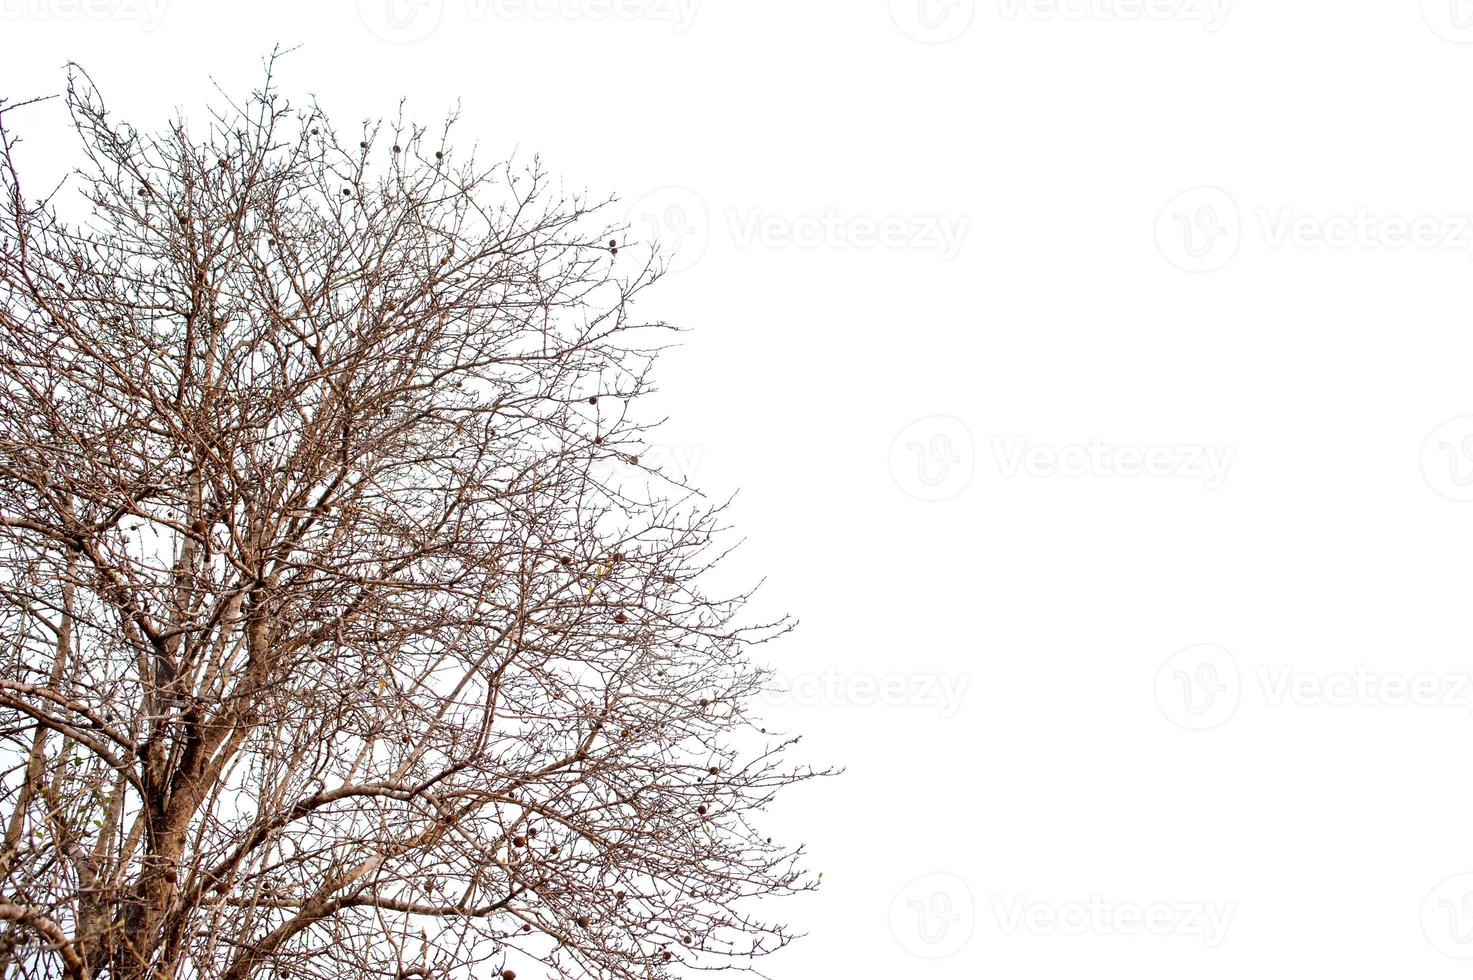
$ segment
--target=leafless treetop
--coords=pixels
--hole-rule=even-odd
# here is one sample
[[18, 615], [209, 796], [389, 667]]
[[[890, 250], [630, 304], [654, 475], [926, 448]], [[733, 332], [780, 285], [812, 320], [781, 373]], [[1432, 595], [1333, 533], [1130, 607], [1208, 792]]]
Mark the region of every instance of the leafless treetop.
[[636, 258], [604, 203], [559, 191], [538, 164], [482, 166], [452, 149], [449, 124], [431, 130], [399, 119], [343, 132], [314, 104], [293, 107], [268, 80], [246, 101], [225, 98], [202, 127], [143, 133], [113, 119], [87, 75], [74, 68], [65, 97], [86, 161], [57, 193], [23, 191], [17, 105], [0, 103], [0, 875], [0, 958], [5, 973], [30, 978], [483, 977], [537, 968], [553, 976], [648, 977], [746, 964], [790, 938], [763, 901], [810, 886], [794, 849], [770, 842], [753, 818], [779, 788], [812, 774], [781, 762], [787, 740], [758, 729], [746, 709], [764, 679], [743, 654], [788, 626], [746, 622], [742, 595], [708, 595], [709, 572], [725, 553], [721, 507], [638, 466], [648, 432], [634, 415], [666, 328], [635, 319], [631, 301], [660, 276], [656, 260]]

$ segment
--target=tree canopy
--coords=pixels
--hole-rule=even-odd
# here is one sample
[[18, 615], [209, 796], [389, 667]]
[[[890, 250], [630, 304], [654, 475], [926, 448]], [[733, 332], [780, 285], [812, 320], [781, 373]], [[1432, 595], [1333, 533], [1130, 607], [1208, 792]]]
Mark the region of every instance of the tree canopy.
[[669, 326], [638, 319], [632, 302], [662, 274], [657, 252], [624, 247], [608, 201], [560, 191], [538, 161], [484, 165], [453, 147], [454, 117], [432, 129], [397, 118], [339, 130], [315, 101], [292, 105], [267, 68], [265, 85], [244, 100], [224, 96], [206, 120], [147, 133], [114, 120], [87, 74], [73, 67], [64, 99], [85, 156], [63, 187], [34, 196], [21, 188], [20, 103], [0, 104], [0, 953], [6, 975], [134, 978], [507, 977], [538, 963], [556, 976], [663, 977], [683, 969], [742, 968], [790, 939], [789, 929], [766, 918], [765, 899], [813, 887], [796, 848], [770, 841], [755, 817], [780, 788], [816, 774], [783, 760], [792, 738], [766, 732], [747, 709], [767, 679], [746, 654], [791, 624], [748, 621], [743, 594], [710, 594], [711, 570], [728, 551], [723, 505], [638, 463], [650, 429], [637, 413]]

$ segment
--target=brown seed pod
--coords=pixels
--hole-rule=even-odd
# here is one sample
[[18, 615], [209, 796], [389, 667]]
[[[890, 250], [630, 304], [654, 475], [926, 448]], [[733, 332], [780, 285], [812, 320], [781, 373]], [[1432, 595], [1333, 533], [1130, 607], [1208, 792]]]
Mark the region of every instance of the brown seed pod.
[[699, 805], [697, 808], [697, 813], [704, 816], [707, 812], [707, 807], [704, 805]]
[[435, 160], [443, 160], [444, 154], [440, 151], [435, 152]]
[[699, 703], [700, 707], [706, 707], [710, 705], [710, 700], [706, 698], [701, 698], [698, 703]]
[[576, 922], [578, 926], [585, 929], [589, 927], [590, 921], [589, 917], [585, 915], [581, 915], [576, 918]]
[[621, 612], [614, 616], [614, 623], [622, 625], [628, 622], [628, 616]]
[[526, 846], [526, 838], [520, 835], [514, 837], [512, 842], [514, 846], [521, 847]]
[[591, 405], [596, 405], [598, 400], [597, 396], [590, 396], [588, 399], [588, 403]]
[[501, 973], [502, 980], [516, 980], [517, 973], [513, 970], [503, 970]]
[[711, 775], [717, 775], [719, 772], [719, 768], [714, 766], [708, 768], [708, 773]]
[[362, 141], [359, 145], [360, 145], [360, 149], [364, 149], [364, 150], [368, 149], [369, 145], [366, 141]]

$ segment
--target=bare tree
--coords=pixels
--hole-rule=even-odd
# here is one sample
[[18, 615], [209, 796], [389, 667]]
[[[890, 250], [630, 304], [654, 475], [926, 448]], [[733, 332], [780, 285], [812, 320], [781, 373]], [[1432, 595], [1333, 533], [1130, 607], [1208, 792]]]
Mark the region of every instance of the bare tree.
[[788, 622], [747, 623], [743, 595], [709, 596], [710, 570], [726, 553], [722, 506], [652, 472], [631, 481], [649, 433], [629, 409], [646, 392], [663, 325], [634, 320], [630, 301], [660, 276], [658, 260], [621, 249], [607, 203], [557, 191], [538, 164], [482, 167], [452, 151], [445, 127], [379, 121], [345, 137], [314, 103], [294, 109], [273, 85], [269, 62], [264, 86], [245, 101], [222, 95], [200, 135], [179, 122], [152, 135], [113, 121], [88, 76], [73, 67], [65, 100], [86, 161], [61, 187], [35, 198], [21, 191], [13, 104], [0, 104], [0, 665], [0, 958], [5, 974], [29, 977], [506, 977], [539, 962], [556, 976], [663, 977], [678, 969], [744, 968], [791, 937], [754, 905], [813, 885], [794, 848], [774, 844], [752, 821], [779, 788], [815, 774], [781, 759], [791, 740], [760, 729], [749, 702], [766, 680], [744, 651], [787, 630]]

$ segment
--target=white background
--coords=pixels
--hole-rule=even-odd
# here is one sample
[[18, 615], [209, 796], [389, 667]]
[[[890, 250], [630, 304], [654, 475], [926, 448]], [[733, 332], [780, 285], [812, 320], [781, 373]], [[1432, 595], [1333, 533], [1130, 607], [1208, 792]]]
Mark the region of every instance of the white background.
[[[120, 116], [151, 125], [207, 96], [208, 77], [244, 92], [272, 44], [305, 44], [281, 66], [286, 90], [318, 93], [338, 120], [393, 113], [400, 95], [426, 121], [460, 100], [463, 134], [489, 154], [536, 153], [572, 187], [621, 194], [637, 235], [656, 226], [685, 250], [646, 310], [693, 328], [660, 373], [666, 444], [650, 449], [719, 497], [739, 488], [740, 572], [768, 576], [764, 602], [799, 615], [801, 630], [767, 653], [793, 690], [770, 715], [806, 733], [803, 757], [848, 774], [792, 793], [772, 825], [808, 843], [825, 889], [778, 909], [811, 935], [767, 965], [775, 977], [1466, 977], [1472, 945], [1473, 829], [1473, 643], [1473, 419], [1472, 389], [1473, 9], [1465, 0], [976, 0], [419, 0], [252, 1], [0, 0], [0, 93], [12, 97], [60, 91], [68, 58], [88, 66]], [[38, 170], [70, 158], [42, 112], [28, 132]], [[1161, 934], [1130, 928], [1132, 912], [1162, 917]], [[1225, 933], [1209, 932], [1198, 905], [1229, 916]], [[941, 249], [936, 227], [966, 231]]]

